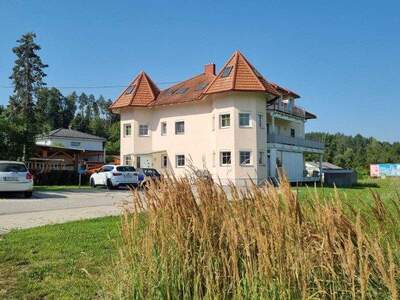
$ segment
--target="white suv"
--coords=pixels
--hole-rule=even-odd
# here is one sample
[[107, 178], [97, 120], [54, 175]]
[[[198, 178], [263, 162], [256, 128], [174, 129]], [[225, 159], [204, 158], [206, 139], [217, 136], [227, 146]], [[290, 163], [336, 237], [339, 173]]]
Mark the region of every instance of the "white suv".
[[116, 188], [120, 186], [130, 186], [137, 187], [139, 184], [139, 175], [135, 168], [131, 166], [121, 165], [104, 165], [100, 170], [90, 176], [90, 186], [95, 187], [101, 185], [107, 186], [110, 189]]
[[32, 197], [33, 185], [33, 177], [30, 173], [26, 167], [24, 163], [15, 161], [0, 161], [0, 192], [23, 192], [26, 198]]

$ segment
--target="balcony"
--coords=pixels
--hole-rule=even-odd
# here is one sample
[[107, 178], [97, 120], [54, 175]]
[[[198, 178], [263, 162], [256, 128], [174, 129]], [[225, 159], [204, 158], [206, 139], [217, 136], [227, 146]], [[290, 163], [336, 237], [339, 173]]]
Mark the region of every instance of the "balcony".
[[285, 135], [271, 134], [271, 133], [267, 135], [267, 143], [272, 143], [289, 145], [307, 148], [310, 148], [319, 150], [323, 150], [324, 148], [324, 143], [317, 141], [307, 139], [298, 137], [284, 136]]
[[304, 119], [306, 118], [306, 111], [302, 108], [297, 106], [291, 105], [288, 104], [290, 103], [281, 102], [277, 102], [275, 103], [267, 104], [267, 111], [274, 112], [279, 112], [288, 115], [298, 117]]

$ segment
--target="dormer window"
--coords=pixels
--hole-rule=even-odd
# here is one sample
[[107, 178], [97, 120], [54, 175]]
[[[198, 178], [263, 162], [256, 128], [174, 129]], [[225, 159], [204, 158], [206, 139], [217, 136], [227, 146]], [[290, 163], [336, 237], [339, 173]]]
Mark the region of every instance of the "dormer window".
[[204, 89], [208, 84], [208, 82], [203, 82], [199, 84], [198, 84], [195, 89], [195, 91], [199, 91]]
[[189, 88], [182, 87], [180, 88], [177, 90], [176, 90], [174, 94], [182, 94], [186, 93], [189, 89]]
[[125, 94], [131, 94], [134, 90], [135, 89], [135, 85], [131, 85], [126, 89]]
[[224, 68], [221, 75], [221, 78], [224, 78], [229, 76], [233, 68], [233, 66], [228, 66]]

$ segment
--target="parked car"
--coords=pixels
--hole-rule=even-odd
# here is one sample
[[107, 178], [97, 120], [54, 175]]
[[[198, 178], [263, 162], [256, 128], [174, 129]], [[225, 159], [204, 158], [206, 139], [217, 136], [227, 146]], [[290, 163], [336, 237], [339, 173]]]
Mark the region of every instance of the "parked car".
[[136, 187], [140, 184], [139, 175], [135, 168], [131, 166], [121, 165], [105, 165], [90, 176], [90, 186], [95, 187], [101, 185], [105, 186], [110, 189], [117, 188], [121, 186], [127, 186]]
[[26, 167], [24, 163], [15, 161], [0, 161], [0, 192], [22, 192], [26, 198], [32, 197], [33, 185], [33, 177], [29, 171]]
[[145, 186], [152, 180], [156, 182], [159, 182], [157, 181], [161, 180], [161, 175], [156, 169], [152, 168], [141, 168], [139, 169], [138, 170], [139, 174], [142, 174], [144, 178], [143, 179], [141, 182], [141, 186]]

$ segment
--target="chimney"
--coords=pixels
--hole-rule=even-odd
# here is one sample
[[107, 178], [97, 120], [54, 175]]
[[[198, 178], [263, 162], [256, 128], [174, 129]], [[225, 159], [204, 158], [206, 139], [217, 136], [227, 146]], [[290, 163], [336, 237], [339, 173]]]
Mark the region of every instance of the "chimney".
[[216, 75], [215, 72], [216, 68], [215, 64], [208, 64], [204, 66], [204, 73], [207, 75]]

